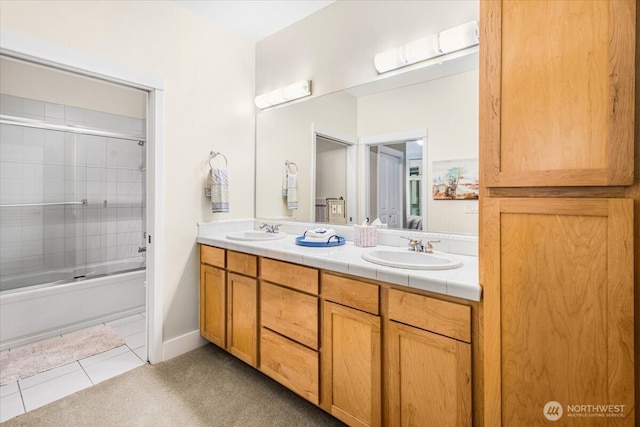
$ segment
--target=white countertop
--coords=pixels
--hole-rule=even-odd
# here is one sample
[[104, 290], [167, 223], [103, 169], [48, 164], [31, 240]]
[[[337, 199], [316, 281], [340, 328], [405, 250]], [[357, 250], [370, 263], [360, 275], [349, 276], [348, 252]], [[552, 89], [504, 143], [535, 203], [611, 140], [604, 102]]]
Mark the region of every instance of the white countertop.
[[294, 234], [287, 234], [285, 238], [265, 241], [242, 241], [227, 239], [227, 232], [221, 231], [209, 233], [200, 233], [197, 239], [198, 243], [251, 254], [356, 276], [433, 292], [474, 301], [480, 301], [482, 292], [478, 279], [478, 257], [463, 255], [450, 255], [463, 260], [463, 266], [455, 269], [441, 270], [423, 270], [407, 269], [383, 266], [363, 260], [360, 256], [366, 251], [380, 249], [403, 250], [397, 247], [380, 245], [369, 248], [356, 247], [351, 240], [342, 246], [326, 247], [307, 247], [296, 245]]

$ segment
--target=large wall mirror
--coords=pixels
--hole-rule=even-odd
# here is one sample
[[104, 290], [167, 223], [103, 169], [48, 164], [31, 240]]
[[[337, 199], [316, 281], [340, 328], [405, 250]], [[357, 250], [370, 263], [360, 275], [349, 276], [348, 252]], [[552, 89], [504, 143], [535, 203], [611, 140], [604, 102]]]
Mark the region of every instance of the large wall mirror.
[[[465, 179], [477, 179], [478, 135], [478, 56], [476, 48], [458, 57], [429, 66], [388, 76], [361, 86], [262, 111], [257, 116], [256, 165], [256, 218], [273, 221], [288, 220], [308, 222], [353, 224], [378, 219], [390, 228], [453, 233], [478, 234], [478, 200], [472, 197], [440, 197], [432, 192], [439, 181], [443, 166], [458, 170], [463, 166], [467, 168]], [[287, 192], [286, 174], [294, 175], [298, 192]], [[297, 209], [291, 209], [287, 197], [296, 197]]]

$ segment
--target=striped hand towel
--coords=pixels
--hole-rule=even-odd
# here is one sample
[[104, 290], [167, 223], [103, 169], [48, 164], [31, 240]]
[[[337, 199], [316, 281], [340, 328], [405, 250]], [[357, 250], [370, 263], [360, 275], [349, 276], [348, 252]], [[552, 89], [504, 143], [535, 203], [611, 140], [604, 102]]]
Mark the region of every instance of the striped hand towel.
[[287, 197], [288, 187], [288, 172], [287, 167], [285, 167], [283, 175], [282, 188], [282, 196], [286, 198]]
[[210, 172], [211, 187], [211, 191], [212, 213], [225, 213], [229, 212], [229, 187], [228, 172], [226, 168], [212, 168]]

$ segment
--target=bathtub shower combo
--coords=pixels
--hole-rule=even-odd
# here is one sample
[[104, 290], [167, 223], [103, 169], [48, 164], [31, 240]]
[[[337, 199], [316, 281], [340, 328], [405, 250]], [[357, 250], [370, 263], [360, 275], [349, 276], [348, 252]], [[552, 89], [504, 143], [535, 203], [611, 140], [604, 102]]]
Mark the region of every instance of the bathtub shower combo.
[[142, 311], [145, 306], [145, 223], [146, 213], [145, 120], [1, 94], [0, 109], [0, 351]]

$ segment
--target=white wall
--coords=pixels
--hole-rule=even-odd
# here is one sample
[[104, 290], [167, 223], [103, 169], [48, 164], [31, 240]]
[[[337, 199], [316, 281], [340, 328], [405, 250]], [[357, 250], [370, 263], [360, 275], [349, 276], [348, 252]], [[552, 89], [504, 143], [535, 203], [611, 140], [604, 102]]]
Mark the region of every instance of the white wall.
[[146, 118], [147, 97], [145, 92], [140, 90], [85, 77], [80, 77], [75, 74], [7, 58], [0, 58], [0, 92], [4, 94], [89, 110], [97, 111], [142, 119]]
[[[196, 222], [207, 220], [253, 217], [254, 172], [254, 89], [255, 49], [253, 44], [169, 1], [116, 1], [112, 2], [66, 1], [1, 1], [0, 6], [0, 26], [5, 29], [77, 51], [84, 54], [164, 78], [164, 215], [164, 260], [164, 342], [198, 329], [198, 253], [195, 241], [197, 233]], [[212, 214], [202, 191], [202, 179], [208, 168], [207, 160], [210, 150], [220, 151], [228, 157], [230, 178], [230, 214]]]
[[379, 78], [373, 63], [375, 54], [469, 21], [479, 19], [479, 0], [378, 1], [374, 0], [343, 1], [339, 0], [256, 44], [256, 94], [264, 93], [300, 80], [313, 79], [313, 96], [323, 95], [372, 81]]

